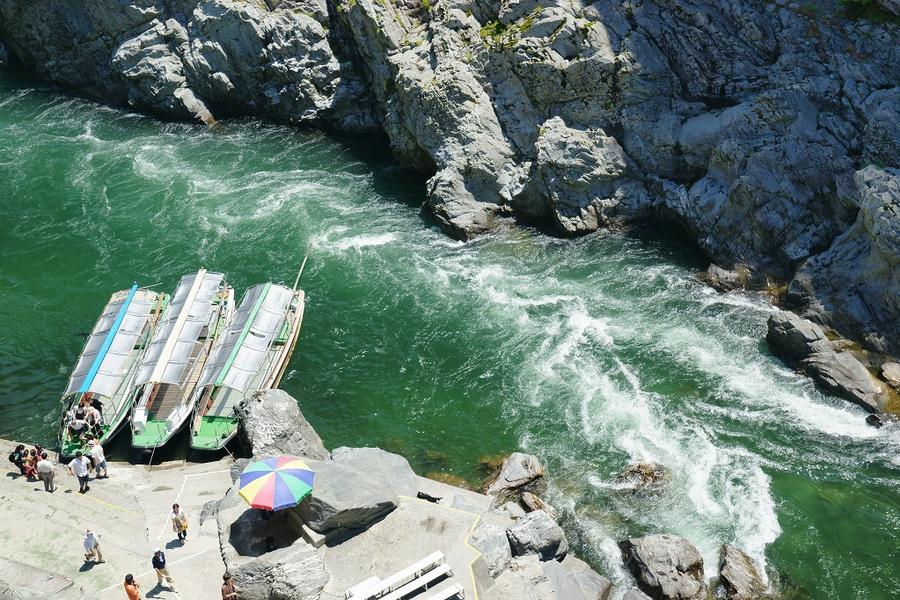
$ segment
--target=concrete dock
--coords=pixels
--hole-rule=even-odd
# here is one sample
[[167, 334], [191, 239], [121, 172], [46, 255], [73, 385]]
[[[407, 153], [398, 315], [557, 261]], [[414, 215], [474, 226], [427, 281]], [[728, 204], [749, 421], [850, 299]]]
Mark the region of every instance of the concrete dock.
[[[87, 494], [78, 494], [78, 480], [67, 473], [64, 464], [57, 467], [55, 493], [46, 492], [41, 481], [27, 481], [12, 464], [6, 462], [5, 476], [0, 479], [0, 576], [11, 588], [47, 594], [59, 599], [79, 598], [124, 599], [123, 583], [125, 574], [132, 573], [140, 584], [143, 598], [193, 600], [220, 599], [221, 574], [225, 571], [215, 524], [200, 528], [199, 523], [200, 510], [206, 501], [219, 499], [231, 485], [230, 458], [215, 462], [195, 464], [178, 462], [151, 466], [111, 462], [109, 479], [92, 480]], [[178, 592], [157, 586], [157, 579], [150, 563], [154, 547], [162, 547]], [[87, 527], [99, 534], [104, 563], [97, 564], [84, 562], [82, 540]], [[185, 510], [190, 523], [186, 544], [177, 540], [168, 517], [175, 501]], [[16, 444], [0, 439], [0, 447], [8, 453]]]

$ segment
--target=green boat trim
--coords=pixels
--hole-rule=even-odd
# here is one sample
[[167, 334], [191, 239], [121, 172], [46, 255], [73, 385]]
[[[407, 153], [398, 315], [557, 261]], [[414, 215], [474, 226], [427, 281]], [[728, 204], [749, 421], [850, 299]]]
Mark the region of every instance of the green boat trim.
[[143, 449], [152, 449], [164, 445], [178, 430], [170, 432], [167, 429], [167, 422], [163, 420], [148, 419], [141, 432], [132, 431], [132, 447]]
[[263, 291], [257, 299], [249, 315], [246, 323], [241, 332], [237, 341], [233, 347], [231, 352], [224, 367], [220, 372], [214, 384], [216, 386], [222, 385], [238, 354], [246, 338], [250, 332], [261, 307], [264, 303], [268, 293], [272, 286], [271, 281], [265, 284]]
[[240, 420], [235, 416], [230, 417], [216, 416], [203, 416], [200, 421], [200, 425], [194, 429], [194, 435], [192, 435], [190, 444], [192, 449], [203, 450], [216, 450], [220, 449], [236, 434]]

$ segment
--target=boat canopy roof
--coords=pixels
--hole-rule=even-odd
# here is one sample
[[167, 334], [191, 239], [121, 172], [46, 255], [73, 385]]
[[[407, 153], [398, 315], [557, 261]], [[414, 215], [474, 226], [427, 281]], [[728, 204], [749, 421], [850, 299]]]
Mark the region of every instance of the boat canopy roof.
[[210, 318], [215, 309], [214, 301], [225, 276], [219, 273], [211, 273], [202, 268], [198, 273], [183, 276], [154, 334], [151, 342], [142, 360], [135, 382], [136, 386], [152, 383], [177, 384], [181, 382], [187, 368], [190, 364], [195, 344], [199, 339], [205, 326], [209, 325]]
[[128, 373], [128, 362], [158, 299], [157, 292], [138, 288], [136, 283], [128, 290], [122, 290], [113, 294], [95, 325], [70, 377], [65, 395], [90, 392], [112, 398]]
[[210, 385], [225, 386], [246, 393], [266, 358], [270, 346], [284, 323], [294, 292], [285, 286], [271, 283], [255, 285], [247, 290], [239, 307], [204, 369], [199, 382], [201, 388]]

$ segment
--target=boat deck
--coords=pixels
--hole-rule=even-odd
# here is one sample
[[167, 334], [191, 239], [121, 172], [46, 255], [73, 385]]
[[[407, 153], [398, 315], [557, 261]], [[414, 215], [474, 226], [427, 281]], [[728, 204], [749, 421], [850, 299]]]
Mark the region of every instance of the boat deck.
[[207, 450], [215, 450], [223, 447], [223, 440], [230, 438], [237, 428], [239, 422], [237, 418], [232, 416], [206, 416], [202, 418], [199, 428], [195, 430], [194, 434], [191, 439], [191, 447], [196, 449]]

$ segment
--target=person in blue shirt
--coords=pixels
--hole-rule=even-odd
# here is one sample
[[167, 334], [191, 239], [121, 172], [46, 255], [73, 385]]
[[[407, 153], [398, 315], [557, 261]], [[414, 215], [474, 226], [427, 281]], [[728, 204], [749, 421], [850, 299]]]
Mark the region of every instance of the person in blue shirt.
[[172, 591], [177, 593], [173, 579], [169, 573], [166, 564], [166, 559], [165, 555], [160, 548], [155, 548], [152, 560], [152, 565], [157, 575], [158, 581], [157, 587], [162, 587], [165, 582]]

